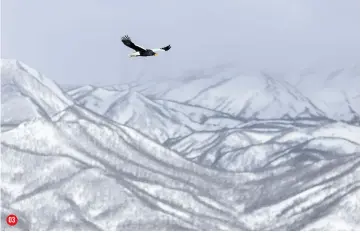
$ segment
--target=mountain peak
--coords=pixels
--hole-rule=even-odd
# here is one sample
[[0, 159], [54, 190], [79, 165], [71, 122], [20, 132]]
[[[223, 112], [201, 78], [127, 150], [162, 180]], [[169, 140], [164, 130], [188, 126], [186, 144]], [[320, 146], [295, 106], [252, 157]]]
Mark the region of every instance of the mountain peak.
[[73, 104], [71, 98], [61, 90], [59, 86], [51, 80], [42, 75], [40, 72], [15, 59], [1, 59], [1, 86], [2, 108], [7, 109], [7, 112], [20, 112], [25, 114], [14, 114], [7, 116], [2, 114], [2, 123], [15, 124], [19, 122], [33, 117], [46, 116], [48, 117], [64, 109]]
[[145, 102], [149, 102], [147, 98], [137, 91], [131, 88], [127, 92], [122, 99], [128, 101], [130, 103], [136, 103]]
[[1, 59], [1, 70], [7, 71], [10, 72], [23, 71], [28, 73], [34, 77], [32, 78], [35, 78], [43, 80], [44, 78], [42, 74], [36, 70], [27, 65], [21, 61], [14, 59]]

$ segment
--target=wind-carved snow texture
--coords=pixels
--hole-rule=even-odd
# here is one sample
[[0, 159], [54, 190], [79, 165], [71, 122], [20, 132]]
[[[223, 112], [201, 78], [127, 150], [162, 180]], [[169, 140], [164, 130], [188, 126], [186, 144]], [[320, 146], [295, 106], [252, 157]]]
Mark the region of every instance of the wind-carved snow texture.
[[[19, 218], [18, 224], [10, 229], [25, 230], [360, 230], [360, 136], [358, 97], [360, 93], [349, 81], [349, 93], [344, 85], [332, 90], [346, 93], [342, 103], [347, 106], [336, 111], [330, 105], [338, 106], [338, 101], [310, 97], [292, 84], [292, 78], [287, 82], [267, 75], [251, 76], [228, 70], [219, 69], [191, 75], [184, 79], [126, 85], [117, 85], [104, 87], [86, 86], [64, 92], [56, 84], [20, 62], [2, 59], [2, 88], [1, 187], [2, 217], [14, 212]], [[331, 73], [331, 81], [344, 72]], [[348, 76], [354, 82], [359, 81], [359, 76]], [[2, 230], [9, 230], [8, 225], [2, 224]], [[309, 82], [303, 77], [302, 82]], [[325, 109], [321, 102], [329, 108]]]

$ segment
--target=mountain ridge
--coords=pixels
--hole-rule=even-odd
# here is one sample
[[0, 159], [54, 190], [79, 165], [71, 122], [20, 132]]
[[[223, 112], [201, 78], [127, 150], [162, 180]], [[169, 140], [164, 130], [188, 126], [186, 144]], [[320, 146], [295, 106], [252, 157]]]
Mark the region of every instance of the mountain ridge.
[[[29, 67], [23, 63], [16, 60], [8, 59], [1, 59], [1, 86], [2, 108], [2, 125], [15, 125], [25, 120], [36, 117], [48, 117], [72, 105], [73, 103], [72, 99], [54, 82], [47, 78], [37, 71]], [[23, 114], [6, 114], [9, 112], [23, 112]]]
[[[245, 119], [223, 112], [227, 103], [237, 108], [232, 109], [243, 109], [236, 104], [239, 92], [234, 84], [242, 84], [244, 76], [239, 77], [236, 70], [231, 71], [233, 76], [223, 72], [220, 66], [212, 77], [213, 71], [205, 71], [188, 78], [184, 84], [161, 84], [167, 91], [158, 89], [159, 96], [172, 95], [181, 99], [175, 100], [159, 99], [154, 94], [157, 90], [138, 85], [124, 85], [109, 87], [86, 86], [73, 89], [66, 94], [54, 83], [37, 72], [10, 69], [10, 80], [18, 80], [15, 90], [10, 89], [5, 92], [8, 104], [14, 98], [19, 101], [17, 108], [2, 108], [2, 113], [14, 119], [24, 106], [34, 106], [24, 98], [19, 99], [14, 93], [32, 94], [38, 104], [57, 102], [44, 115], [22, 112], [24, 117], [3, 132], [3, 121], [1, 143], [2, 215], [15, 214], [20, 218], [18, 224], [10, 229], [24, 230], [241, 230], [360, 230], [360, 127], [352, 123], [318, 116], [316, 108], [311, 107], [309, 112], [316, 113], [315, 117], [306, 112], [303, 118], [282, 117], [286, 106], [279, 103], [309, 104], [308, 97], [293, 90], [281, 81], [258, 77], [257, 83], [249, 83], [259, 92], [257, 99], [271, 104], [272, 97], [292, 97], [284, 102], [280, 101], [275, 109], [284, 107], [269, 119], [257, 119], [247, 112], [252, 117]], [[207, 95], [212, 96], [205, 107], [195, 106], [198, 100], [205, 101]], [[262, 114], [266, 113], [261, 102], [254, 109]], [[200, 95], [188, 103], [182, 102], [194, 93]], [[230, 87], [228, 94], [234, 98], [229, 102], [224, 101], [227, 92], [225, 87]], [[261, 93], [267, 86], [271, 95]], [[1, 230], [10, 230], [9, 226], [2, 224]], [[197, 86], [187, 89], [195, 81]], [[214, 105], [218, 110], [210, 110]], [[212, 91], [204, 90], [210, 86]], [[41, 80], [40, 85], [34, 78]], [[205, 75], [207, 80], [198, 76]]]

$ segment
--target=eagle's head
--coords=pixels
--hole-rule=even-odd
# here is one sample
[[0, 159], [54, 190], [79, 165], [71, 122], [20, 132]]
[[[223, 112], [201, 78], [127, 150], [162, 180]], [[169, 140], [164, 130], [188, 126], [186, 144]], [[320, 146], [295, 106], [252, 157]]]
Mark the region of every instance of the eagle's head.
[[153, 50], [149, 49], [146, 50], [146, 55], [149, 56], [156, 56], [156, 54]]

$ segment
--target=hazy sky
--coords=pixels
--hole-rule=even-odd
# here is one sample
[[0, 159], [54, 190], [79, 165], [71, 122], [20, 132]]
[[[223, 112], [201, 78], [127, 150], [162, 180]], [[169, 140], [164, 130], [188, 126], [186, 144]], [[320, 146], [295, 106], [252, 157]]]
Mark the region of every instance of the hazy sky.
[[[309, 65], [325, 64], [330, 66], [348, 64], [360, 64], [360, 0], [205, 0], [1, 0], [1, 57], [18, 59], [33, 67], [59, 83], [65, 84], [84, 83], [102, 84], [121, 83], [137, 78], [175, 77], [190, 69], [205, 68], [229, 62], [236, 64], [244, 69], [268, 69], [276, 71], [284, 71], [305, 67]], [[172, 44], [172, 50], [165, 52], [156, 57], [144, 58], [129, 58], [130, 49], [124, 46], [119, 39], [127, 33], [135, 42], [146, 47], [154, 48]]]

